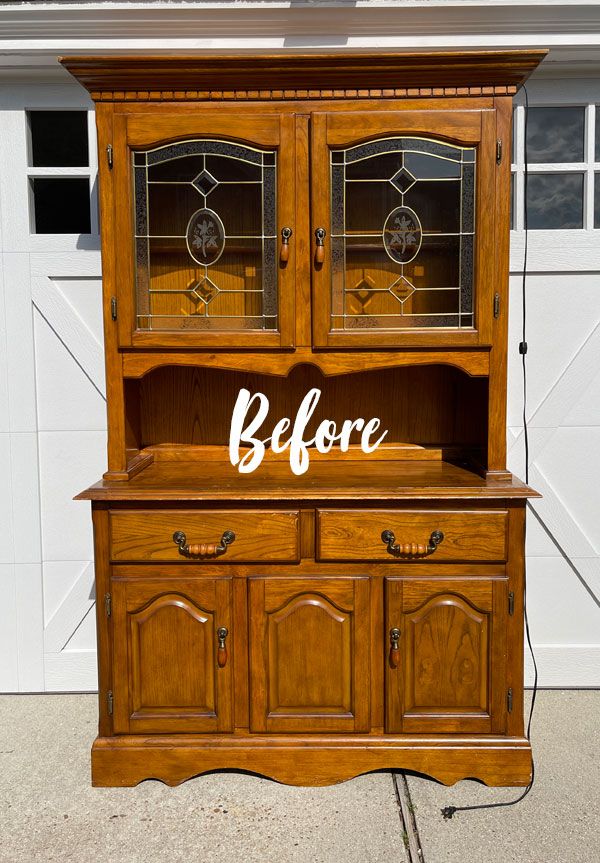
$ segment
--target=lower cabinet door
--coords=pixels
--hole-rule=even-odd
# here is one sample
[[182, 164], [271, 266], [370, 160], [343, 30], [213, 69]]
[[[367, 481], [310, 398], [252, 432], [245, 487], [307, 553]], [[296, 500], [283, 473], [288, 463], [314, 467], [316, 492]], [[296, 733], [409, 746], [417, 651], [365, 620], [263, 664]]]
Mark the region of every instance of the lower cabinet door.
[[250, 646], [250, 724], [252, 732], [353, 732], [369, 730], [369, 664], [370, 648], [369, 577], [289, 578], [249, 578]]
[[[115, 733], [159, 733], [232, 731], [231, 583], [231, 579], [155, 579], [136, 577], [112, 582], [113, 674], [113, 720]], [[219, 639], [218, 629], [227, 628], [227, 637]]]
[[387, 625], [386, 672], [386, 728], [388, 732], [411, 733], [500, 733], [505, 730], [507, 695], [505, 685], [507, 602], [507, 585], [504, 579], [455, 579], [432, 580], [389, 578], [386, 582]]

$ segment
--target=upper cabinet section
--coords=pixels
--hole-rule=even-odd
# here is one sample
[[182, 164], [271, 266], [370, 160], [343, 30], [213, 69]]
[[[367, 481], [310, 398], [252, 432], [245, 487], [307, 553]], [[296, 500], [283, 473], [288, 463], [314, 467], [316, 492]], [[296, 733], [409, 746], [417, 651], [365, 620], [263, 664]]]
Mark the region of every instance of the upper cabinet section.
[[193, 57], [71, 57], [62, 62], [88, 89], [97, 104], [101, 161], [101, 187], [105, 301], [119, 337], [112, 343], [123, 349], [345, 349], [486, 347], [494, 342], [494, 315], [506, 290], [511, 97], [545, 52], [512, 52], [409, 54], [204, 55]]
[[313, 114], [312, 193], [313, 215], [326, 250], [322, 265], [316, 264], [314, 274], [313, 332], [316, 346], [384, 346], [456, 344], [475, 344], [488, 339], [493, 295], [493, 273], [485, 264], [494, 258], [494, 211], [496, 152], [496, 110], [424, 110]]
[[129, 114], [115, 117], [114, 178], [115, 182], [116, 262], [120, 308], [119, 323], [120, 342], [124, 346], [178, 346], [286, 347], [292, 344], [294, 301], [294, 255], [288, 232], [293, 220], [293, 171], [294, 149], [293, 117], [268, 114], [246, 115], [229, 111], [195, 116]]

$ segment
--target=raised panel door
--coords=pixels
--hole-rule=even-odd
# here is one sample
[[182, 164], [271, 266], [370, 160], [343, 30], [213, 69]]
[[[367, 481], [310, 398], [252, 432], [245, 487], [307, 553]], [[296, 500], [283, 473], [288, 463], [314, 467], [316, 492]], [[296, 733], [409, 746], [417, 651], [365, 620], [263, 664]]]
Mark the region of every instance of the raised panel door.
[[[174, 579], [136, 578], [112, 580], [114, 733], [206, 732], [232, 731], [231, 579]], [[223, 638], [222, 626], [227, 629], [227, 635]]]
[[313, 334], [316, 347], [365, 347], [478, 345], [490, 341], [494, 286], [495, 116], [495, 110], [405, 110], [314, 114], [312, 120], [312, 211], [316, 245], [313, 272]]
[[250, 722], [252, 731], [307, 732], [367, 731], [369, 727], [369, 654], [370, 648], [369, 581], [367, 577], [325, 578], [249, 578], [250, 641]]
[[389, 732], [417, 733], [442, 732], [488, 733], [504, 731], [506, 715], [505, 666], [507, 595], [505, 579], [447, 579], [433, 580], [388, 578], [386, 582], [387, 621], [386, 684], [387, 728]]

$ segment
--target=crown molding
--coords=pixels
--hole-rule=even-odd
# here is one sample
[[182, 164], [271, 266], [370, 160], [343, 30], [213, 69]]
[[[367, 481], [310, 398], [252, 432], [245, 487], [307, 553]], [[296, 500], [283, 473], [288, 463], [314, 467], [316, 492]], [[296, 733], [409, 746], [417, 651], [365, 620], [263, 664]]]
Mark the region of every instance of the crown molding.
[[543, 59], [546, 51], [486, 52], [387, 53], [353, 52], [340, 54], [322, 53], [283, 53], [264, 55], [199, 55], [170, 57], [158, 56], [75, 56], [60, 58], [60, 62], [78, 79], [96, 101], [117, 100], [134, 97], [150, 99], [173, 98], [174, 92], [185, 98], [210, 98], [213, 92], [227, 93], [238, 98], [242, 92], [254, 98], [273, 98], [274, 87], [281, 98], [291, 92], [305, 98], [341, 97], [356, 89], [356, 96], [381, 95], [386, 96], [411, 95], [411, 89], [451, 89], [455, 91], [514, 93]]

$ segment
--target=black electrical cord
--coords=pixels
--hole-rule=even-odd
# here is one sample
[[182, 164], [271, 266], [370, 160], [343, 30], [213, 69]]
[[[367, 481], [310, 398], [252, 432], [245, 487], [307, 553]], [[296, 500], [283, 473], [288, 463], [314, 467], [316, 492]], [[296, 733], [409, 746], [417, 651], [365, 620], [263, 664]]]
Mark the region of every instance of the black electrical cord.
[[[528, 243], [528, 161], [527, 146], [528, 94], [525, 85], [523, 85], [525, 100], [524, 145], [524, 250], [522, 280], [522, 340], [519, 345], [519, 352], [522, 358], [523, 402], [523, 412], [522, 416], [524, 440], [525, 474], [525, 482], [529, 483], [529, 447], [527, 417], [527, 387], [526, 364], [527, 345], [526, 338], [526, 286]], [[534, 785], [535, 777], [535, 763], [532, 757], [531, 780], [522, 793], [515, 799], [501, 802], [466, 806], [449, 806], [441, 809], [444, 819], [451, 819], [456, 812], [505, 807], [514, 805], [522, 801], [529, 793]], [[538, 669], [531, 639], [527, 612], [526, 591], [526, 581], [525, 579], [523, 596], [524, 602], [524, 617], [526, 638], [531, 656], [534, 670], [534, 683], [527, 727], [527, 739], [531, 743], [531, 728], [538, 686]]]

